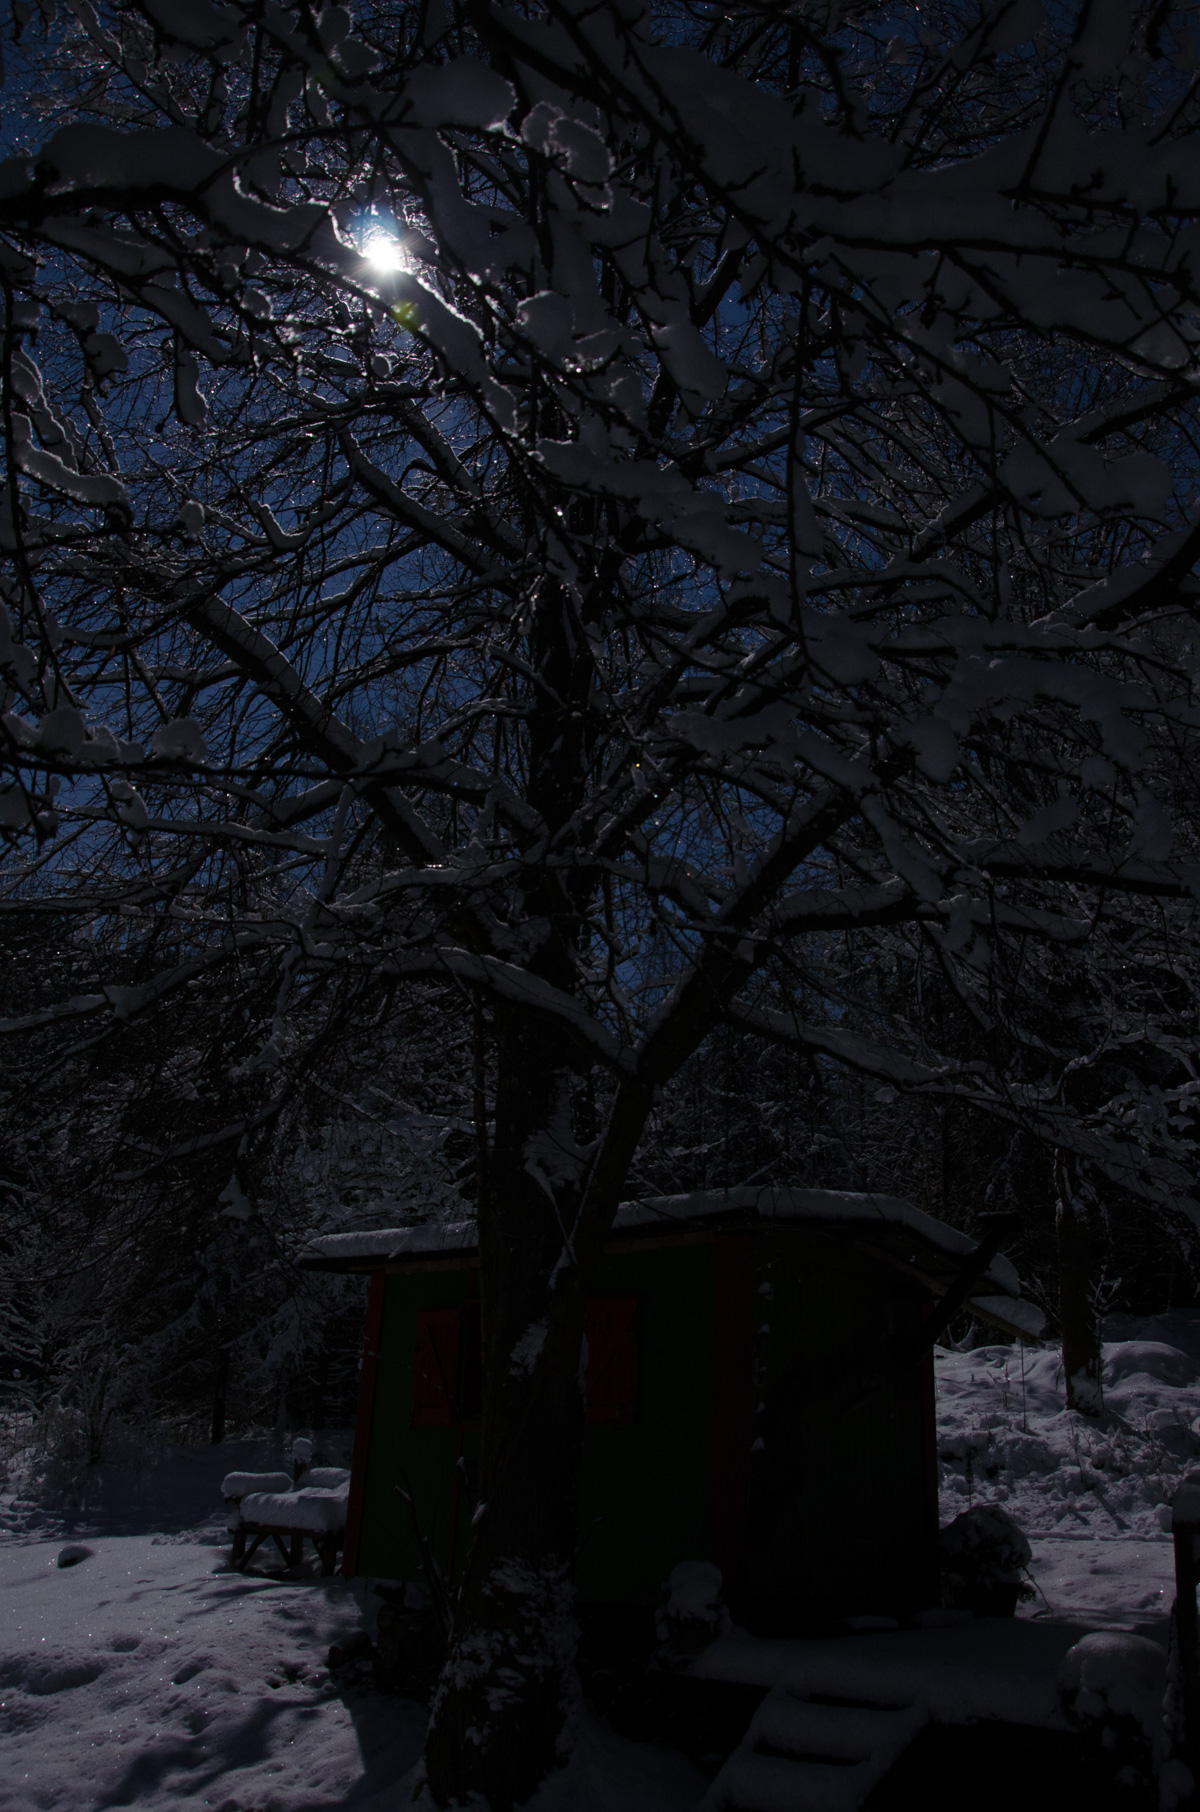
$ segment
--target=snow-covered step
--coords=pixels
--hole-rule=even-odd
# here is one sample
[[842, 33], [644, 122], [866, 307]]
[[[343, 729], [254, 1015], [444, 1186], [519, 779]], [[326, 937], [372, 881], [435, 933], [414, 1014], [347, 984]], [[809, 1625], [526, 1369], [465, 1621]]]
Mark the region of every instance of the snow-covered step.
[[753, 1716], [742, 1743], [726, 1761], [703, 1800], [701, 1812], [856, 1812], [869, 1792], [895, 1762], [930, 1716], [926, 1707], [917, 1703], [883, 1705], [839, 1698], [782, 1682], [772, 1689]]

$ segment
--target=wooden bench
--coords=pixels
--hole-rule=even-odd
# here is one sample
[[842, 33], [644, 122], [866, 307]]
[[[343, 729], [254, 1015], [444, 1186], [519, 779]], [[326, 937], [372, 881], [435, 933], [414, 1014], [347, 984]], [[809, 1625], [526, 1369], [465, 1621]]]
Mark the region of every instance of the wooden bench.
[[293, 1490], [286, 1474], [229, 1474], [223, 1484], [225, 1499], [236, 1511], [229, 1565], [242, 1572], [265, 1541], [273, 1541], [288, 1568], [296, 1568], [302, 1563], [305, 1540], [311, 1540], [320, 1561], [322, 1577], [333, 1576], [344, 1539], [348, 1493], [348, 1473], [339, 1468], [313, 1468], [309, 1474], [312, 1483]]

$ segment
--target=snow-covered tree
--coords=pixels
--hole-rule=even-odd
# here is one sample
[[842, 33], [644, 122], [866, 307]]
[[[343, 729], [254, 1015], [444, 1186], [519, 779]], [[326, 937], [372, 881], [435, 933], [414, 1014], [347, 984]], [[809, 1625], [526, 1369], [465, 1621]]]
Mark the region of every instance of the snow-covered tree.
[[[222, 1439], [227, 1422], [243, 1431], [285, 1413], [314, 1427], [352, 1420], [352, 1387], [362, 1340], [360, 1291], [352, 1280], [300, 1273], [295, 1262], [313, 1234], [467, 1213], [477, 1177], [470, 1077], [473, 1016], [456, 996], [427, 988], [412, 990], [379, 1021], [324, 1019], [321, 1063], [298, 1066], [263, 1115], [257, 1077], [233, 1075], [262, 1044], [262, 1027], [242, 1002], [198, 989], [169, 1016], [135, 1018], [107, 1031], [102, 1053], [41, 1038], [14, 1045], [0, 1083], [0, 1410], [16, 1408], [15, 1444], [48, 1452], [66, 1442], [84, 1467], [109, 1455], [110, 1440], [135, 1420], [143, 1434]], [[0, 1015], [12, 1015], [39, 967], [54, 967], [61, 991], [81, 993], [107, 966], [91, 935], [61, 948], [54, 922], [0, 917]]]
[[[342, 5], [73, 0], [19, 44], [39, 126], [0, 169], [4, 490], [7, 900], [108, 927], [109, 968], [81, 995], [37, 976], [6, 1030], [101, 1057], [110, 1033], [208, 990], [258, 1031], [251, 1112], [203, 1134], [237, 1160], [343, 1012], [366, 1020], [401, 989], [440, 980], [475, 1005], [491, 1129], [479, 1193], [485, 1371], [479, 1516], [426, 1752], [434, 1799], [522, 1800], [553, 1761], [567, 1701], [582, 1321], [591, 1275], [657, 1095], [722, 1019], [894, 1086], [982, 1106], [1166, 1202], [1187, 1192], [1170, 1136], [1123, 1138], [1075, 1111], [1043, 1034], [1013, 1019], [1028, 953], [1115, 952], [1186, 921], [1193, 889], [1196, 268], [1195, 47], [1189, 26], [1160, 6], [947, 2], [905, 7], [570, 0]], [[934, 965], [979, 1032], [975, 1051], [924, 1049], [902, 1013], [853, 1029], [826, 983], [840, 951], [882, 966], [900, 942]]]

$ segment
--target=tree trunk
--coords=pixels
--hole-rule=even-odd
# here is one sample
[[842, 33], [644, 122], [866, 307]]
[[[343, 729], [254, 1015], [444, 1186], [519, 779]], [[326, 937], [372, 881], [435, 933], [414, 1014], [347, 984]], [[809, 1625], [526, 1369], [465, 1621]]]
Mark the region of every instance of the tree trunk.
[[[496, 1002], [494, 1006], [494, 1137], [491, 1151], [478, 1151], [482, 1185], [478, 1207], [483, 1388], [478, 1505], [446, 1663], [433, 1704], [425, 1757], [431, 1795], [442, 1806], [480, 1796], [499, 1812], [529, 1798], [564, 1753], [566, 1718], [576, 1692], [572, 1568], [576, 1546], [584, 1406], [580, 1363], [587, 1293], [651, 1103], [647, 1089], [622, 1085], [608, 1125], [598, 1140], [586, 1118], [591, 1064], [565, 1030]], [[560, 584], [542, 587], [531, 630], [530, 659], [540, 679], [528, 718], [528, 798], [552, 836], [584, 798], [594, 732], [585, 708], [595, 673], [575, 609]], [[578, 984], [578, 955], [592, 940], [587, 915], [595, 878], [567, 887], [552, 866], [529, 879], [522, 921], [538, 928], [539, 946], [529, 954], [528, 973], [570, 995]], [[477, 1130], [485, 1126], [482, 1026], [476, 1025], [475, 1112]]]
[[1093, 1192], [1079, 1177], [1076, 1166], [1069, 1156], [1061, 1153], [1056, 1157], [1057, 1213], [1056, 1219], [1060, 1298], [1060, 1314], [1067, 1407], [1087, 1415], [1099, 1415], [1103, 1409], [1101, 1333], [1093, 1294], [1094, 1235]]
[[[564, 1728], [573, 1697], [576, 1640], [570, 1574], [577, 1529], [576, 1511], [582, 1419], [576, 1365], [566, 1391], [561, 1376], [548, 1387], [527, 1389], [525, 1399], [492, 1414], [484, 1443], [492, 1467], [480, 1466], [482, 1494], [463, 1586], [458, 1598], [448, 1660], [435, 1698], [425, 1750], [430, 1789], [437, 1804], [468, 1803], [475, 1793], [500, 1812], [528, 1799], [560, 1758]], [[498, 1449], [506, 1448], [503, 1471], [497, 1475]]]
[[573, 1141], [570, 1107], [579, 1086], [557, 1034], [497, 1012], [495, 1136], [479, 1218], [483, 1360], [483, 1404], [478, 1506], [446, 1664], [433, 1706], [425, 1754], [430, 1791], [440, 1806], [481, 1796], [498, 1812], [526, 1800], [564, 1755], [564, 1727], [575, 1695], [572, 1567], [577, 1540], [583, 1401], [580, 1359], [588, 1288], [646, 1111], [624, 1109], [625, 1125], [601, 1141], [600, 1151], [619, 1149], [602, 1199], [584, 1186], [595, 1181], [597, 1150], [581, 1151]]

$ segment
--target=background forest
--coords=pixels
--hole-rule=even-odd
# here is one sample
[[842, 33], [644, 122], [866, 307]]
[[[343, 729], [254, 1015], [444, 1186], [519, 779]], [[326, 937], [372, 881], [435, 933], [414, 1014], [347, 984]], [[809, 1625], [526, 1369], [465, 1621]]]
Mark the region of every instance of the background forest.
[[[6, 1147], [2, 1198], [4, 1439], [9, 1457], [31, 1445], [48, 1484], [86, 1498], [89, 1466], [155, 1443], [219, 1439], [263, 1428], [320, 1428], [351, 1423], [362, 1339], [362, 1281], [298, 1271], [296, 1261], [313, 1235], [473, 1215], [477, 1190], [477, 1022], [457, 996], [428, 992], [324, 1062], [318, 1058], [250, 1169], [230, 1173], [214, 1161], [137, 1174], [138, 1129], [234, 1113], [237, 1043], [227, 1018], [199, 1008], [186, 1036], [141, 1028], [101, 1084], [85, 1065], [56, 1077], [48, 1110]], [[969, 1233], [983, 1212], [1017, 1212], [1023, 1232], [1010, 1246], [1028, 1295], [1046, 1311], [1048, 1338], [1060, 1333], [1054, 1152], [1029, 1132], [955, 1103], [927, 1102], [724, 1027], [691, 1060], [654, 1112], [632, 1184], [638, 1194], [665, 1194], [751, 1182], [898, 1193]], [[1197, 1300], [1194, 1226], [1112, 1188], [1091, 1213], [1087, 1280], [1098, 1319], [1112, 1310], [1143, 1315]], [[969, 1344], [977, 1331], [965, 1315], [951, 1333]], [[13, 942], [10, 976], [30, 957]]]

